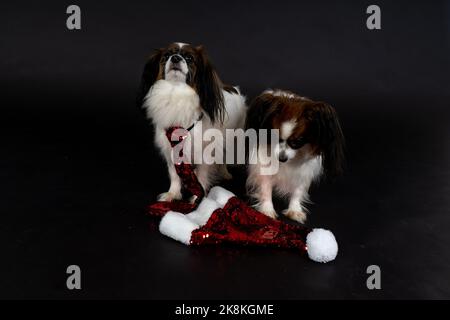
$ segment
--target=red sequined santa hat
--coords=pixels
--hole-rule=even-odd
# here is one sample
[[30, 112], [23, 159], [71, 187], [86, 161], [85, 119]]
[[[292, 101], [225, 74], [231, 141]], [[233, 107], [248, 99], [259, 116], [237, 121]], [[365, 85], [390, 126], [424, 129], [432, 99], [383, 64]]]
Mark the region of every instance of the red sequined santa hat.
[[162, 234], [188, 245], [199, 245], [227, 243], [245, 245], [256, 245], [294, 249], [307, 253], [310, 259], [317, 262], [328, 262], [334, 260], [338, 251], [338, 247], [335, 237], [329, 230], [321, 229], [310, 229], [302, 226], [292, 225], [270, 218], [250, 207], [229, 191], [221, 187], [216, 186], [209, 192], [208, 196], [203, 199], [195, 210], [186, 214], [170, 211], [165, 214], [160, 223], [159, 229]]
[[[277, 247], [294, 249], [307, 254], [313, 261], [326, 263], [335, 259], [338, 251], [338, 246], [335, 238], [331, 231], [323, 229], [310, 229], [303, 226], [289, 224], [270, 218], [249, 206], [229, 191], [218, 186], [212, 188], [206, 198], [203, 189], [198, 181], [191, 164], [181, 162], [174, 165], [185, 190], [198, 197], [194, 203], [179, 201], [168, 202], [163, 201], [152, 204], [148, 208], [148, 214], [162, 218], [159, 227], [160, 233], [188, 245], [201, 245], [227, 243], [243, 245], [253, 245]], [[167, 137], [173, 146], [183, 141], [189, 132], [179, 135], [174, 143], [173, 136], [174, 130], [179, 128], [172, 128], [167, 131]]]

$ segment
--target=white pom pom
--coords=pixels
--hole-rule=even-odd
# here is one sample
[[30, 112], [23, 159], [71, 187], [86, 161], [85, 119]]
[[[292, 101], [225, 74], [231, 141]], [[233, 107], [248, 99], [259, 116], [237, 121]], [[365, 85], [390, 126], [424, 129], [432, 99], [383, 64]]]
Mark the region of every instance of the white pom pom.
[[306, 239], [306, 243], [308, 250], [308, 255], [311, 260], [324, 263], [334, 260], [336, 258], [338, 250], [338, 246], [335, 238], [332, 232], [328, 230], [320, 228], [316, 228], [308, 234]]

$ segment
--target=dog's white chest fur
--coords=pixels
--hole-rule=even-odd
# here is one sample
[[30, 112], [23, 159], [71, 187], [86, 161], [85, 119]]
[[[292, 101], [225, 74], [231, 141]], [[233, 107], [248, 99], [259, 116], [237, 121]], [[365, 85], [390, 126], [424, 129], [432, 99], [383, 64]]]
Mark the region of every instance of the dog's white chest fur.
[[174, 82], [163, 80], [158, 80], [150, 89], [145, 99], [144, 108], [146, 109], [147, 115], [157, 127], [167, 128], [175, 126], [189, 127], [199, 116], [201, 112], [199, 97], [193, 88], [186, 84], [181, 82]]
[[311, 183], [321, 175], [322, 171], [322, 161], [321, 156], [309, 156], [305, 155], [305, 156], [294, 159], [289, 162], [281, 164], [278, 173], [272, 177], [275, 189], [282, 195], [291, 195], [297, 187], [305, 190], [305, 198], [307, 198], [307, 192]]

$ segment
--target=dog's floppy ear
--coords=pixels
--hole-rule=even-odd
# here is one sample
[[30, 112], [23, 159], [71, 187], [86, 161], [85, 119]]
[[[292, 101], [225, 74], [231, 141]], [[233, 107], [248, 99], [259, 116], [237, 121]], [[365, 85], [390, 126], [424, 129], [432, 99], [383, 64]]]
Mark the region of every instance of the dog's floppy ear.
[[316, 102], [306, 111], [307, 115], [306, 115], [311, 124], [310, 129], [311, 138], [314, 139], [321, 153], [323, 166], [325, 174], [327, 177], [332, 179], [338, 175], [342, 174], [344, 161], [344, 137], [337, 114], [334, 108], [328, 104], [323, 102]]
[[164, 49], [155, 49], [154, 53], [150, 56], [146, 63], [142, 74], [141, 81], [138, 92], [136, 102], [139, 108], [141, 107], [144, 99], [148, 92], [150, 88], [154, 83], [157, 79], [160, 71], [160, 62], [163, 50]]
[[[281, 111], [273, 95], [266, 94], [262, 94], [254, 98], [249, 107], [247, 113], [245, 126], [246, 130], [253, 129], [257, 132], [257, 137], [256, 142], [259, 147], [260, 140], [259, 133], [258, 135], [259, 129], [267, 129], [267, 140], [265, 141], [268, 145], [272, 145], [272, 136], [270, 132], [272, 128], [272, 122], [273, 117]], [[248, 149], [252, 148], [251, 144]]]
[[254, 130], [263, 129], [271, 129], [270, 121], [274, 115], [277, 111], [277, 106], [274, 100], [274, 95], [262, 94], [253, 99], [248, 109], [246, 120], [246, 129], [256, 129]]
[[196, 80], [195, 78], [197, 92], [199, 96], [201, 106], [208, 115], [213, 123], [216, 121], [223, 122], [225, 110], [224, 99], [222, 89], [222, 84], [202, 45], [196, 48], [199, 59], [196, 74]]

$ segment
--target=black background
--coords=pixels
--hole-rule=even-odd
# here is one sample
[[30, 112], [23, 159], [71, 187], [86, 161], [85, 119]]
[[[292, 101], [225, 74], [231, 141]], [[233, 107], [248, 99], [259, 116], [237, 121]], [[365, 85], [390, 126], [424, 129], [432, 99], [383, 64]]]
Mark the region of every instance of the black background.
[[[382, 11], [382, 30], [370, 31], [366, 27], [368, 1], [169, 1], [76, 1], [82, 11], [82, 30], [70, 31], [65, 27], [69, 2], [3, 2], [0, 9], [1, 156], [0, 161], [0, 298], [246, 298], [250, 299], [343, 298], [450, 298], [450, 178], [449, 79], [450, 7], [449, 1], [376, 1]], [[134, 101], [143, 65], [152, 49], [175, 41], [205, 45], [224, 82], [239, 85], [249, 100], [265, 88], [280, 87], [331, 103], [340, 115], [347, 142], [347, 166], [345, 175], [333, 184], [323, 184], [313, 189], [309, 225], [331, 228], [339, 241], [340, 249], [337, 261], [326, 265], [316, 264], [295, 252], [261, 248], [220, 247], [188, 248], [157, 233], [157, 222], [145, 216], [144, 207], [169, 187], [166, 170], [152, 143], [152, 131]], [[65, 286], [67, 265], [78, 264], [82, 270], [82, 291], [68, 291]], [[380, 265], [382, 290], [366, 289], [366, 267], [373, 264]], [[242, 169], [232, 169], [237, 179], [228, 187], [241, 194], [244, 177]]]

